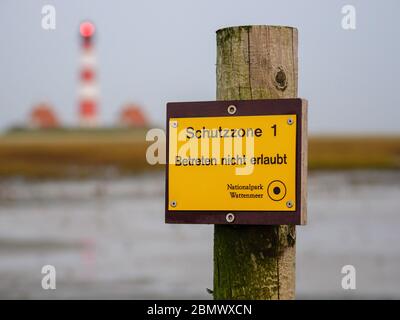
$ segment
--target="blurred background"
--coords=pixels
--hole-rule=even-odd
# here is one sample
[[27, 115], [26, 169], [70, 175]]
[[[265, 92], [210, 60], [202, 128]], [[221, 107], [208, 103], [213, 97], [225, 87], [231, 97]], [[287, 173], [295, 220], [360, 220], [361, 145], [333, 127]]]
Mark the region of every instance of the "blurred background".
[[[164, 225], [164, 177], [162, 165], [151, 166], [146, 163], [146, 132], [151, 128], [164, 128], [166, 101], [215, 100], [216, 30], [225, 26], [259, 24], [296, 26], [299, 31], [299, 96], [309, 100], [309, 225], [297, 227], [297, 298], [400, 298], [400, 137], [400, 81], [400, 44], [397, 40], [400, 34], [397, 18], [400, 7], [399, 1], [287, 1], [145, 1], [42, 1], [2, 0], [0, 8], [0, 298], [212, 298], [205, 289], [212, 288], [212, 267], [213, 225]], [[43, 290], [41, 268], [46, 264], [54, 265], [57, 272], [57, 290]], [[357, 290], [343, 290], [341, 268], [350, 263], [357, 271]], [[356, 11], [356, 28], [348, 30], [342, 27], [344, 5], [352, 5]]]

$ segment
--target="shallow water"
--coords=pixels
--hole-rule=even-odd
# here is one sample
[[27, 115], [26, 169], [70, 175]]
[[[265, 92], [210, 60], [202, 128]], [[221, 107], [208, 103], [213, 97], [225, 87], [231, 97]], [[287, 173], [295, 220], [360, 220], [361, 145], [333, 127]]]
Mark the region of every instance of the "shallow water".
[[[26, 182], [22, 180], [0, 181], [0, 298], [211, 298], [205, 288], [212, 288], [212, 249], [213, 227], [206, 225], [164, 225], [164, 188], [163, 175], [155, 173], [122, 179], [98, 179], [79, 181]], [[309, 203], [308, 226], [297, 226], [297, 298], [400, 298], [400, 172], [353, 171], [349, 172], [312, 172], [309, 178]], [[48, 264], [55, 265], [57, 273], [57, 290], [43, 290], [41, 286], [41, 267]], [[356, 290], [346, 291], [341, 288], [341, 267], [348, 264], [354, 265], [357, 271]]]

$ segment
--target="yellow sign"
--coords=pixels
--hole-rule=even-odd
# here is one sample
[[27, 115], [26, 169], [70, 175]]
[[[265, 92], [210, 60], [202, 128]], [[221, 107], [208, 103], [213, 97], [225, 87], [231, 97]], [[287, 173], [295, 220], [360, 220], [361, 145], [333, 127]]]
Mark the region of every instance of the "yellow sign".
[[216, 211], [220, 210], [245, 211], [296, 211], [296, 139], [297, 117], [294, 113], [286, 115], [267, 115], [181, 118], [170, 118], [169, 124], [168, 209], [172, 211]]

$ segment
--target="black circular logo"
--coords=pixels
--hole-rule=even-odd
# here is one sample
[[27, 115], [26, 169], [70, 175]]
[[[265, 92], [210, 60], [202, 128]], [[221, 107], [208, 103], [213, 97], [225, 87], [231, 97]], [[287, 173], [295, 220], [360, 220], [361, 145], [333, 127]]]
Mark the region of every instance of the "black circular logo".
[[279, 201], [283, 199], [286, 195], [286, 187], [284, 183], [282, 181], [278, 180], [273, 180], [275, 181], [270, 182], [267, 188], [267, 193], [271, 200], [275, 201]]

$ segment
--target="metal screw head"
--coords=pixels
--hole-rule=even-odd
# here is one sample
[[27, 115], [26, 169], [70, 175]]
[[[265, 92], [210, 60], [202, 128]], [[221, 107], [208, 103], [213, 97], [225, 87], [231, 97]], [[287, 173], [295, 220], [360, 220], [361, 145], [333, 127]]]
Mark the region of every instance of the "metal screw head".
[[228, 113], [231, 114], [231, 115], [236, 113], [237, 109], [235, 105], [229, 105], [227, 109]]
[[171, 125], [173, 128], [177, 128], [178, 124], [177, 121], [173, 121], [172, 123], [171, 121]]
[[287, 121], [288, 125], [292, 125], [294, 122], [295, 121], [291, 118], [288, 118]]
[[232, 223], [235, 219], [235, 215], [232, 213], [228, 213], [226, 216], [226, 220], [228, 223]]
[[293, 205], [293, 201], [290, 200], [286, 202], [286, 206], [289, 208], [292, 208], [294, 204]]
[[170, 206], [172, 207], [176, 207], [177, 206], [177, 202], [174, 200], [170, 202]]

